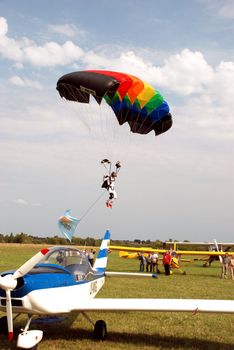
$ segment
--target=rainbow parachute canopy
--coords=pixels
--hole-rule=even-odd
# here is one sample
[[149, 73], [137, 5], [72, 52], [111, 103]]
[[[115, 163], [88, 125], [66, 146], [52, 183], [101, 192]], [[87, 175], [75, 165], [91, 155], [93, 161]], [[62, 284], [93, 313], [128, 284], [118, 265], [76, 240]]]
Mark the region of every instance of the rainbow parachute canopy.
[[110, 105], [120, 125], [127, 122], [130, 126], [130, 130], [134, 133], [147, 134], [154, 129], [155, 135], [161, 134], [167, 131], [172, 125], [172, 117], [169, 111], [169, 106], [160, 93], [147, 83], [134, 76], [128, 74], [117, 72], [98, 70], [89, 70], [70, 73], [63, 76], [57, 81], [57, 89], [61, 97], [71, 101], [76, 101], [80, 103], [89, 103], [91, 94], [99, 104], [104, 100]]

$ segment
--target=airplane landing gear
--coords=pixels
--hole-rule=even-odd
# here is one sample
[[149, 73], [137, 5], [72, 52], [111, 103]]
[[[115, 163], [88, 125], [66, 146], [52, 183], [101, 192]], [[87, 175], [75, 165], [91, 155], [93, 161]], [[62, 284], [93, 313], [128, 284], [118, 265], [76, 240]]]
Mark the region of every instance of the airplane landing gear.
[[37, 348], [38, 343], [41, 341], [43, 336], [43, 332], [40, 330], [29, 330], [29, 327], [31, 322], [33, 318], [33, 314], [32, 316], [30, 316], [27, 323], [25, 327], [22, 331], [23, 332], [18, 335], [17, 345], [17, 349], [23, 349], [36, 350]]
[[104, 340], [106, 338], [107, 330], [106, 324], [105, 321], [101, 320], [99, 320], [95, 323], [94, 332], [94, 337], [95, 339]]
[[81, 313], [94, 327], [94, 331], [93, 335], [94, 339], [104, 340], [106, 338], [107, 332], [107, 328], [106, 324], [104, 320], [98, 320], [94, 325], [94, 323], [91, 319], [86, 313], [82, 312]]

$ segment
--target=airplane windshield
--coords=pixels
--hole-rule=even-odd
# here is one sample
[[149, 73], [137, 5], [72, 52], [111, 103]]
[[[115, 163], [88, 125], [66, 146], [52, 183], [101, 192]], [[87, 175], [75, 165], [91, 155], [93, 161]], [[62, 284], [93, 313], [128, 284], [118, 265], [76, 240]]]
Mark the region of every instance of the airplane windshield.
[[61, 247], [54, 247], [56, 248], [51, 248], [47, 254], [45, 256], [45, 260], [41, 263], [57, 265], [61, 266], [67, 270], [74, 275], [76, 280], [81, 280], [87, 278], [88, 274], [92, 272], [87, 256], [83, 253], [77, 249]]

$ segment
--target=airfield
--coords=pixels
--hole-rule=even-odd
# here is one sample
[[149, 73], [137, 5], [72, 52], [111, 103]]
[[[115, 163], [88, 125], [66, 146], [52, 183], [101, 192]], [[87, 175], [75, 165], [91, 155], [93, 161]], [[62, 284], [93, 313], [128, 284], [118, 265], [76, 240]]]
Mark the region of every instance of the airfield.
[[[186, 349], [227, 350], [234, 349], [234, 329], [233, 314], [196, 314], [182, 313], [132, 312], [119, 312], [115, 313], [107, 312], [90, 312], [89, 316], [94, 320], [103, 319], [107, 322], [108, 335], [105, 342], [92, 339], [93, 330], [90, 324], [83, 316], [79, 315], [72, 318], [66, 319], [62, 323], [38, 325], [35, 327], [45, 331], [43, 342], [39, 344], [38, 349], [43, 350], [48, 349], [54, 350], [93, 349], [97, 350], [122, 349], [158, 349], [173, 350]], [[162, 273], [155, 279], [145, 279], [134, 277], [123, 277], [115, 278], [107, 277], [105, 286], [97, 296], [104, 298], [190, 298], [213, 299], [234, 299], [234, 282], [229, 279], [220, 279], [220, 262], [214, 262], [211, 267], [207, 268], [202, 267], [202, 262], [197, 261], [192, 264], [182, 265], [187, 274], [183, 275], [176, 271], [170, 276], [166, 276]], [[0, 249], [0, 271], [17, 268], [34, 254], [41, 249], [41, 245], [1, 244]], [[108, 262], [108, 270], [117, 271], [138, 272], [139, 262], [134, 259], [120, 259], [117, 252], [110, 252]], [[15, 339], [11, 344], [1, 335], [0, 344], [0, 350], [12, 350], [16, 348]], [[15, 319], [15, 334], [19, 333], [22, 326], [25, 322], [25, 315]], [[163, 266], [159, 268], [163, 273]]]

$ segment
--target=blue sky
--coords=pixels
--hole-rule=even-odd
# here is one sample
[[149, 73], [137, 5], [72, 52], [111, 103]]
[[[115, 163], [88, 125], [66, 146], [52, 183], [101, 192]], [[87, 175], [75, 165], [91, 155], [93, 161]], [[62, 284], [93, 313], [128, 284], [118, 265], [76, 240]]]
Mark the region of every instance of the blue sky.
[[[234, 169], [234, 121], [233, 117], [234, 73], [234, 1], [202, 0], [153, 1], [128, 0], [122, 1], [102, 0], [89, 2], [76, 0], [32, 1], [0, 0], [0, 91], [1, 101], [0, 124], [0, 159], [1, 163], [0, 184], [1, 195], [0, 202], [1, 218], [0, 233], [23, 232], [35, 235], [48, 236], [58, 234], [57, 219], [66, 209], [71, 208], [74, 216], [81, 217], [89, 210], [79, 225], [76, 235], [100, 237], [106, 228], [110, 229], [114, 239], [176, 239], [233, 241]], [[130, 135], [126, 128], [119, 128], [106, 107], [90, 106], [89, 110], [83, 107], [63, 102], [56, 90], [56, 83], [61, 75], [84, 69], [103, 69], [127, 72], [137, 76], [151, 84], [161, 92], [170, 105], [174, 123], [168, 132], [158, 137]], [[120, 160], [123, 164], [117, 183], [118, 198], [112, 211], [105, 208], [106, 193], [93, 205], [101, 193], [100, 184], [105, 171], [99, 161], [107, 156], [114, 161]], [[98, 113], [112, 122], [106, 130], [96, 123]], [[86, 125], [87, 119], [92, 127]]]

